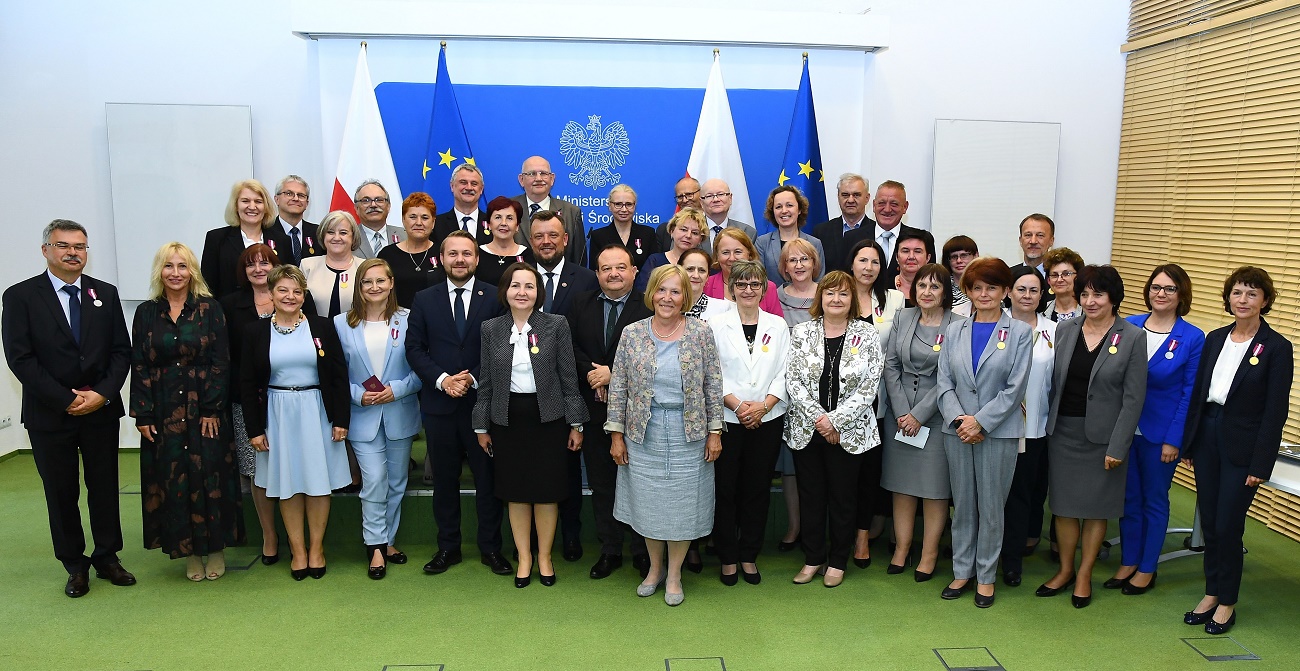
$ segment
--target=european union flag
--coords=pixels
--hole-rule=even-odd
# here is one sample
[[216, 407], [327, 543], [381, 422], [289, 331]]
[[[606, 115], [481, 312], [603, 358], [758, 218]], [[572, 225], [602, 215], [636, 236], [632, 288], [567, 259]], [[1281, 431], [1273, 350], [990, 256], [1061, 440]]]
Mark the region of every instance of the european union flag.
[[[474, 154], [471, 150], [446, 63], [446, 47], [444, 43], [440, 51], [432, 110], [432, 116], [422, 171], [423, 188], [434, 200], [440, 213], [452, 209], [454, 201], [450, 187], [451, 170], [463, 163], [475, 164]], [[486, 199], [480, 195], [480, 211], [486, 208]]]
[[800, 84], [795, 99], [795, 107], [778, 181], [779, 186], [789, 184], [798, 187], [809, 201], [809, 208], [805, 230], [811, 230], [812, 225], [829, 220], [825, 193], [824, 176], [813, 101], [811, 90], [807, 57], [805, 54]]

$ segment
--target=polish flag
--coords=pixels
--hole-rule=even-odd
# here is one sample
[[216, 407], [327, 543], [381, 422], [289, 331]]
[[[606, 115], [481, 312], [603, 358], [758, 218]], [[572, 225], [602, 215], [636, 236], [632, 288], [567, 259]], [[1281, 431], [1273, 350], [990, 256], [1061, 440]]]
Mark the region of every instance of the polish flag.
[[715, 51], [713, 64], [707, 83], [701, 112], [687, 168], [687, 175], [703, 183], [709, 179], [722, 179], [727, 183], [732, 196], [732, 205], [728, 217], [753, 225], [754, 219], [745, 179], [731, 111], [720, 67], [719, 54]]
[[392, 203], [401, 203], [402, 197], [382, 120], [368, 69], [366, 46], [363, 42], [359, 53], [350, 100], [346, 117], [338, 163], [330, 203], [330, 210], [344, 210], [356, 214], [352, 195], [357, 187], [366, 179], [377, 179], [387, 190]]

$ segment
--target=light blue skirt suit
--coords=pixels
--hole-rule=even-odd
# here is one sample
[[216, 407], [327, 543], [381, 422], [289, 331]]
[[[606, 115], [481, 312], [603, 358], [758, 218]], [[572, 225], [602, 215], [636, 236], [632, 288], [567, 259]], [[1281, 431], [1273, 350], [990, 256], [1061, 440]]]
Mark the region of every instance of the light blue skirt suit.
[[[345, 313], [336, 316], [334, 322], [346, 357], [352, 407], [349, 437], [362, 473], [361, 505], [364, 543], [368, 546], [393, 545], [400, 521], [400, 507], [406, 488], [412, 442], [421, 425], [418, 393], [423, 383], [407, 362], [405, 341], [409, 322], [409, 311], [401, 308], [389, 320], [383, 371], [378, 374], [373, 368], [364, 333], [365, 321], [353, 328], [348, 325]], [[381, 383], [391, 387], [395, 400], [385, 404], [361, 406], [365, 390], [363, 383], [372, 376], [377, 376]]]

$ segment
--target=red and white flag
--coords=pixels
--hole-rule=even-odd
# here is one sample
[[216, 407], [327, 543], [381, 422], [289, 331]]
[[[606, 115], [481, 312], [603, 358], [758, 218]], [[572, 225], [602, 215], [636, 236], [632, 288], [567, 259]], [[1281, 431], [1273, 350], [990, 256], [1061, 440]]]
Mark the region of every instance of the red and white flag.
[[392, 204], [400, 204], [402, 197], [382, 120], [368, 69], [366, 48], [364, 43], [360, 50], [344, 127], [340, 152], [330, 203], [330, 210], [343, 210], [355, 213], [352, 193], [366, 179], [377, 179], [388, 191]]
[[687, 175], [698, 180], [703, 184], [707, 179], [722, 179], [727, 183], [732, 194], [732, 206], [728, 217], [753, 225], [754, 220], [732, 116], [717, 54], [716, 53], [706, 87], [701, 113], [687, 167]]

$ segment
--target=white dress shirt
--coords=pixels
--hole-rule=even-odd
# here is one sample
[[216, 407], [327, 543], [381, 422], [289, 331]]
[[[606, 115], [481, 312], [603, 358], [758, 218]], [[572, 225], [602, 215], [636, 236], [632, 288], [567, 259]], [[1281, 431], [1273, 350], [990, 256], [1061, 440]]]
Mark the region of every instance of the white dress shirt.
[[898, 235], [896, 230], [897, 226], [894, 229], [882, 230], [878, 232], [876, 239], [884, 252], [886, 261], [883, 265], [888, 267], [889, 261], [893, 259], [894, 251], [894, 245], [896, 244]]
[[372, 250], [376, 255], [382, 248], [386, 246], [387, 242], [385, 238], [386, 226], [377, 231], [364, 225], [360, 226], [363, 236], [368, 239]]
[[1207, 398], [1208, 402], [1223, 405], [1230, 390], [1237, 371], [1251, 344], [1250, 340], [1240, 343], [1234, 342], [1229, 334], [1225, 341], [1213, 368]]
[[[71, 284], [77, 287], [79, 295], [81, 292], [81, 276], [79, 275], [75, 281], [71, 283], [64, 282], [47, 269], [47, 275], [52, 283], [66, 319], [71, 327], [70, 306], [70, 297], [68, 293], [63, 291], [63, 287]], [[83, 308], [85, 307], [83, 301]]]
[[[457, 300], [456, 289], [460, 288], [465, 290], [461, 295], [467, 320], [470, 303], [470, 298], [473, 294], [476, 278], [471, 274], [466, 282], [462, 287], [458, 287], [450, 280], [446, 281], [449, 299], [452, 309], [452, 314], [447, 317], [453, 321], [454, 328], [454, 319], [456, 300]], [[443, 390], [443, 381], [449, 376], [448, 373], [443, 373], [437, 379], [434, 386], [441, 391]], [[478, 386], [477, 381], [471, 374], [471, 386], [476, 389]]]
[[[453, 209], [456, 217], [456, 221], [458, 229], [466, 231], [473, 236], [477, 236], [477, 229], [479, 225], [479, 210], [476, 208], [470, 212], [464, 213], [454, 208]], [[466, 220], [467, 216], [469, 220], [467, 224]]]

